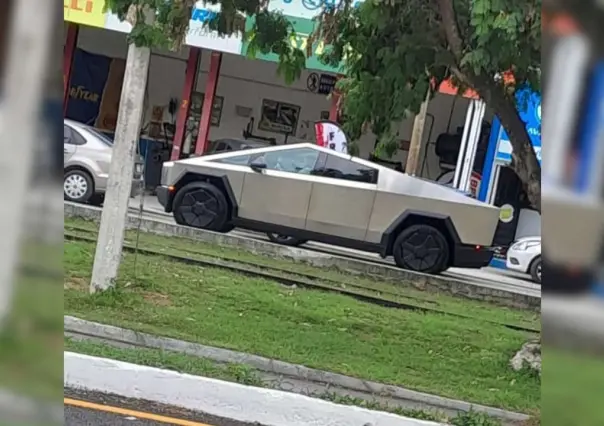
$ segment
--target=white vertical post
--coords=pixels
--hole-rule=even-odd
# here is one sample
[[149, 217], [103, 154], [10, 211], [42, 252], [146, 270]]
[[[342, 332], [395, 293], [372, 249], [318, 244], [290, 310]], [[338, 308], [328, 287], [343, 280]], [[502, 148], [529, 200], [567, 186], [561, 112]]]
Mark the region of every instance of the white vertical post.
[[91, 292], [108, 289], [114, 285], [121, 259], [128, 208], [132, 185], [135, 161], [143, 113], [150, 57], [150, 49], [146, 47], [141, 47], [131, 44], [129, 47], [119, 109], [112, 156], [107, 187], [98, 238], [90, 287]]
[[9, 37], [5, 42], [10, 45], [5, 66], [5, 76], [2, 86], [3, 97], [0, 102], [0, 142], [3, 147], [3, 154], [0, 158], [0, 169], [3, 185], [0, 185], [0, 199], [11, 202], [0, 209], [0, 328], [11, 310], [16, 267], [19, 259], [21, 231], [28, 191], [34, 155], [34, 142], [39, 131], [38, 120], [41, 115], [41, 104], [43, 99], [40, 95], [44, 91], [49, 49], [48, 45], [51, 39], [54, 13], [55, 3], [50, 1], [42, 2], [35, 0], [20, 0], [14, 3]]
[[486, 108], [486, 104], [482, 101], [477, 100], [472, 123], [470, 134], [468, 138], [468, 142], [461, 175], [459, 189], [466, 192], [470, 190], [470, 184], [478, 143], [480, 139], [480, 133], [482, 126], [482, 121], [484, 117]]
[[471, 100], [467, 111], [466, 118], [461, 141], [460, 146], [457, 162], [454, 174], [453, 185], [454, 188], [459, 188], [460, 181], [462, 170], [467, 144], [475, 108], [475, 101]]
[[559, 45], [554, 51], [552, 60], [549, 66], [551, 73], [548, 77], [549, 83], [544, 95], [544, 114], [547, 118], [542, 125], [542, 139], [547, 146], [547, 161], [542, 161], [542, 170], [545, 185], [550, 182], [555, 185], [562, 183], [567, 169], [566, 164], [573, 135], [586, 80], [586, 74], [590, 53], [590, 47], [587, 40], [581, 35], [572, 35], [560, 40]]

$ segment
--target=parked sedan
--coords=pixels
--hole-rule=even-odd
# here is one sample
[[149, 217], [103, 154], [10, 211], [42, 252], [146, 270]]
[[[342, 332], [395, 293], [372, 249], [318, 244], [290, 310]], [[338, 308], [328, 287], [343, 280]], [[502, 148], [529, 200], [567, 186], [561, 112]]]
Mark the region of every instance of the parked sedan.
[[518, 240], [511, 245], [507, 252], [506, 266], [508, 269], [524, 273], [530, 274], [533, 281], [541, 285], [542, 277], [541, 237], [526, 237]]
[[[64, 120], [64, 199], [73, 202], [98, 204], [102, 203], [106, 189], [113, 148], [113, 142], [110, 138], [94, 128], [71, 120]], [[132, 190], [131, 196], [137, 192], [140, 178], [143, 171], [143, 163], [142, 158], [137, 158], [134, 169]]]
[[393, 256], [398, 267], [428, 273], [439, 273], [452, 266], [478, 268], [488, 265], [492, 257], [491, 245], [499, 217], [499, 209], [439, 184], [407, 175], [362, 159], [308, 143], [268, 147], [217, 154], [164, 163], [161, 182], [157, 195], [166, 212], [172, 212], [178, 224], [225, 233], [236, 227], [262, 232], [276, 233], [303, 240], [311, 240], [378, 253], [383, 257]]

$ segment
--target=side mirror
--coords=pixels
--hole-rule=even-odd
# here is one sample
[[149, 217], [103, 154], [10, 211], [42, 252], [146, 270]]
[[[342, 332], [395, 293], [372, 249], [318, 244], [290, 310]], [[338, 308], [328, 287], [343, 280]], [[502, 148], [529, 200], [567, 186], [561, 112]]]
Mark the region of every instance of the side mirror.
[[252, 170], [258, 173], [260, 173], [267, 168], [267, 165], [262, 161], [253, 161], [250, 166]]

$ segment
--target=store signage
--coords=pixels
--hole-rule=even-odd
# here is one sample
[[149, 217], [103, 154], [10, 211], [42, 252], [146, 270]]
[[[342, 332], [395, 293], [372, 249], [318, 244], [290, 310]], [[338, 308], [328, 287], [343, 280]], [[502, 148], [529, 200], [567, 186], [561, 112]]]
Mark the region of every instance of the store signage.
[[340, 126], [334, 122], [326, 120], [322, 120], [315, 123], [315, 136], [317, 145], [328, 148], [337, 152], [348, 153], [348, 143], [346, 135]]
[[308, 75], [307, 82], [307, 86], [308, 90], [312, 92], [317, 94], [326, 95], [330, 94], [333, 90], [337, 81], [337, 77], [329, 74], [319, 74], [314, 72]]
[[103, 10], [105, 5], [105, 0], [64, 0], [64, 20], [70, 22], [95, 27], [104, 28], [105, 24], [105, 14]]
[[[228, 37], [220, 36], [217, 31], [213, 31], [208, 28], [209, 21], [215, 17], [220, 10], [220, 4], [214, 5], [209, 4], [205, 5], [203, 1], [198, 1], [195, 8], [192, 13], [187, 35], [185, 41], [187, 45], [240, 55], [241, 54], [242, 42], [242, 37], [238, 34], [234, 34]], [[242, 29], [245, 24], [244, 18], [242, 16]]]
[[[271, 0], [268, 7], [269, 11], [276, 11], [293, 18], [313, 19], [319, 15], [325, 9], [334, 8], [341, 4], [342, 0]], [[353, 1], [353, 7], [358, 7], [365, 0]]]
[[[526, 128], [537, 156], [538, 161], [541, 163], [541, 98], [539, 94], [535, 92], [531, 93], [526, 90], [518, 92], [516, 97], [520, 116], [526, 125]], [[509, 163], [512, 159], [512, 145], [506, 132], [502, 129], [497, 151], [496, 160], [502, 162]]]

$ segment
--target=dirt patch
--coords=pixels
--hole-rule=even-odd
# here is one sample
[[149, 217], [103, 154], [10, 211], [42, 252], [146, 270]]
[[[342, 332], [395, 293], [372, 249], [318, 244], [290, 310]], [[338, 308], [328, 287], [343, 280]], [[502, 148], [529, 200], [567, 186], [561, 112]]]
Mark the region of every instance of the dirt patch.
[[89, 282], [85, 279], [84, 278], [72, 277], [66, 277], [64, 281], [64, 290], [75, 290], [82, 291], [86, 290], [89, 286]]
[[144, 300], [154, 305], [159, 306], [171, 306], [172, 304], [169, 298], [169, 296], [158, 293], [152, 292], [145, 292], [143, 295]]

